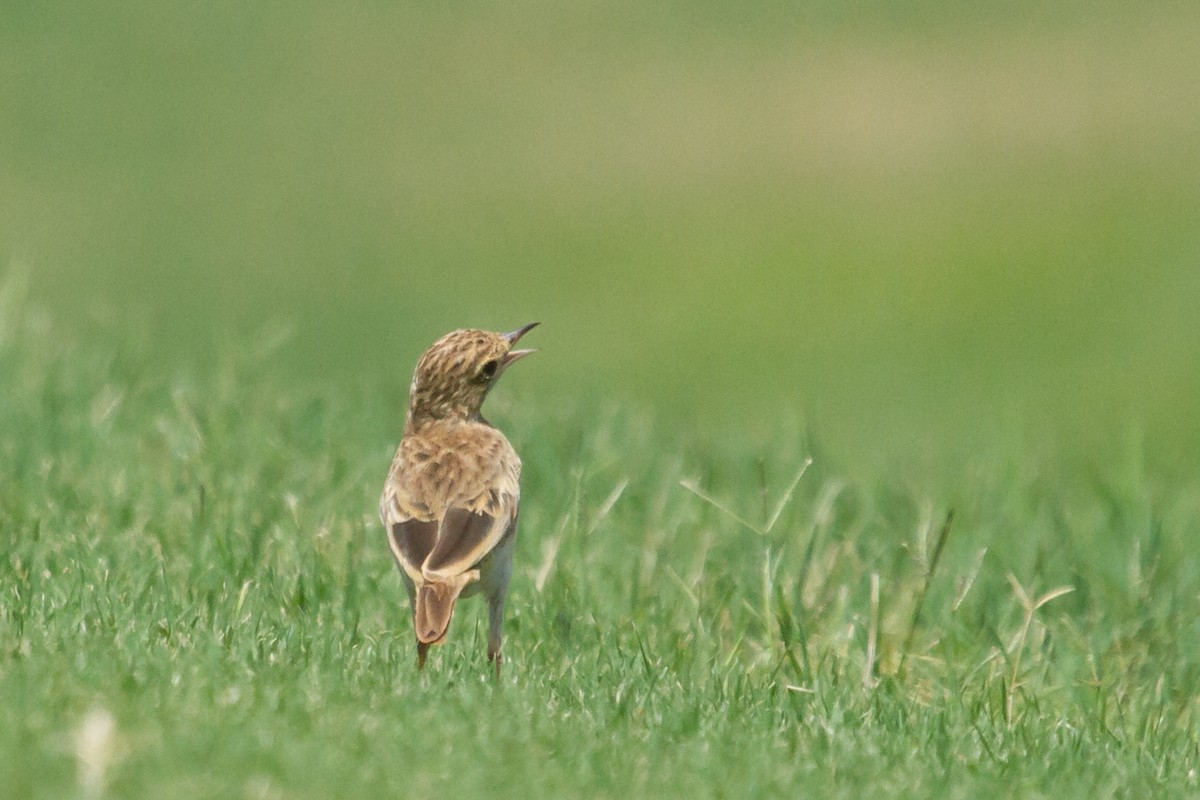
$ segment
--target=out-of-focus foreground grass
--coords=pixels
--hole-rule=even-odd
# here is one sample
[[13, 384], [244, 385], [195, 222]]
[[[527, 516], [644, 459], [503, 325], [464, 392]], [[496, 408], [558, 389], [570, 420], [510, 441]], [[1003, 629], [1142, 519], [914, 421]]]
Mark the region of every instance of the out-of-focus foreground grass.
[[542, 318], [540, 363], [525, 378], [546, 401], [586, 394], [660, 410], [664, 419], [760, 439], [802, 420], [844, 458], [910, 459], [984, 444], [998, 432], [1085, 449], [1143, 437], [1164, 452], [1185, 453], [1200, 437], [1200, 154], [1199, 62], [1193, 55], [1200, 14], [1195, 4], [1009, 4], [989, 11], [936, 1], [902, 10], [880, 2], [849, 11], [838, 5], [475, 5], [467, 7], [178, 6], [141, 2], [103, 10], [51, 3], [10, 7], [0, 34], [0, 257], [29, 273], [34, 299], [99, 336], [132, 341], [166, 364], [203, 359], [238, 330], [278, 332], [287, 343], [275, 356], [302, 374], [336, 377], [388, 369], [402, 388], [417, 352], [444, 330], [466, 324], [502, 328]]

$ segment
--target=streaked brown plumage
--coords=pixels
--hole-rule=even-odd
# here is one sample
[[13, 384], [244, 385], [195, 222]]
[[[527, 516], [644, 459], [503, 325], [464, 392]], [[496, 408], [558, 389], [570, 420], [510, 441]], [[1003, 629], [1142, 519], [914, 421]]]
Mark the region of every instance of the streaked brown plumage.
[[380, 514], [411, 602], [418, 652], [418, 670], [424, 667], [428, 646], [444, 642], [457, 600], [481, 592], [487, 597], [489, 614], [488, 658], [500, 672], [503, 610], [509, 581], [519, 498], [520, 459], [502, 433], [488, 423], [479, 413], [486, 395], [509, 364], [534, 351], [511, 349], [536, 322], [506, 334], [467, 329], [451, 332], [434, 343], [421, 357], [414, 373], [404, 431], [381, 497]]

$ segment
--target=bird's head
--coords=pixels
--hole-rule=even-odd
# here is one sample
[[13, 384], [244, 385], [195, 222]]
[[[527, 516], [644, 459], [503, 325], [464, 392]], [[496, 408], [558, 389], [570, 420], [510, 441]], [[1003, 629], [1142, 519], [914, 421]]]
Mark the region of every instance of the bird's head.
[[534, 322], [506, 334], [472, 329], [456, 330], [437, 340], [419, 359], [410, 389], [409, 424], [432, 419], [477, 418], [486, 395], [506, 368], [515, 361], [535, 351], [531, 349], [513, 349], [522, 336], [539, 323]]

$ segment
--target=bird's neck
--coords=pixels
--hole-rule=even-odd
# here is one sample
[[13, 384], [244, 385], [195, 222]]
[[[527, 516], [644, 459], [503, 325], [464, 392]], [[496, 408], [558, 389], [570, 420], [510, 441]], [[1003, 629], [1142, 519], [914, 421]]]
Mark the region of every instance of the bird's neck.
[[404, 435], [418, 434], [432, 427], [450, 427], [467, 424], [477, 423], [488, 424], [478, 409], [472, 409], [441, 408], [433, 409], [410, 405], [405, 419]]

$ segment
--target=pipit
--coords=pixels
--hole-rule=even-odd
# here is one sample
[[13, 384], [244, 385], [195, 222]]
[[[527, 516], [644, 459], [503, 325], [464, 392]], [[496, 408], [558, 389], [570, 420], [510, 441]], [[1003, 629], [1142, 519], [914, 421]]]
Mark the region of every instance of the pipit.
[[420, 358], [414, 373], [403, 434], [383, 490], [379, 511], [410, 599], [417, 642], [417, 667], [423, 670], [429, 646], [444, 643], [457, 600], [480, 592], [487, 598], [489, 617], [487, 656], [500, 677], [503, 613], [511, 572], [518, 508], [521, 461], [504, 435], [481, 416], [481, 404], [507, 366], [535, 350], [517, 350], [512, 347], [537, 323], [532, 323], [505, 334], [470, 329], [451, 332], [434, 343]]

